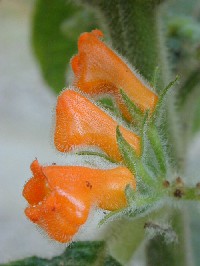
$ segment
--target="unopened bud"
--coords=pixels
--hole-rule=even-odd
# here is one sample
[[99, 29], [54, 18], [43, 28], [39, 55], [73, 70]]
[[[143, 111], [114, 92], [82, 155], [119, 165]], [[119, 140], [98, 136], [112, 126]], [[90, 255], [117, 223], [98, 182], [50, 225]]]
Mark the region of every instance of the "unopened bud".
[[181, 177], [177, 177], [176, 180], [176, 186], [180, 187], [184, 187], [184, 183]]
[[168, 180], [164, 180], [163, 183], [163, 187], [168, 188], [170, 186], [170, 182]]
[[183, 195], [184, 194], [182, 190], [177, 188], [174, 192], [174, 197], [179, 198], [181, 198]]
[[196, 185], [196, 188], [199, 189], [200, 189], [200, 183], [199, 181]]

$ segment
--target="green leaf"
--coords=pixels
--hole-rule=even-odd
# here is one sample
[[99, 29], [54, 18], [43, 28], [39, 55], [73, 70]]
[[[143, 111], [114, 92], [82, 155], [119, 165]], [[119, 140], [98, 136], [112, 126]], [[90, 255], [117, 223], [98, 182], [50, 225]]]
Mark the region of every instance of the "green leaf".
[[160, 137], [158, 133], [158, 131], [155, 125], [151, 124], [148, 131], [148, 138], [153, 149], [155, 155], [157, 159], [158, 164], [160, 169], [160, 174], [161, 174], [160, 178], [163, 180], [165, 178], [167, 170], [166, 160], [166, 156], [165, 155], [163, 146], [161, 142]]
[[164, 100], [167, 93], [175, 84], [179, 79], [179, 76], [175, 76], [177, 77], [172, 81], [163, 89], [159, 95], [159, 99], [153, 114], [152, 116], [152, 120], [155, 120], [159, 115], [160, 110], [162, 106]]
[[166, 173], [166, 160], [164, 152], [164, 149], [161, 141], [160, 138], [157, 127], [154, 125], [149, 115], [149, 110], [147, 110], [144, 114], [141, 130], [141, 147], [144, 160], [143, 161], [149, 171], [150, 170], [153, 174], [153, 176], [157, 178], [164, 177]]
[[36, 0], [35, 10], [33, 18], [32, 41], [34, 50], [40, 65], [43, 77], [54, 92], [59, 93], [66, 85], [66, 76], [67, 67], [72, 56], [77, 50], [77, 40], [80, 34], [85, 31], [89, 31], [97, 27], [97, 21], [92, 12], [77, 6], [71, 1], [61, 0]]
[[158, 66], [156, 66], [154, 72], [151, 83], [151, 86], [154, 88], [156, 88], [159, 78], [160, 70]]
[[80, 155], [95, 156], [100, 157], [111, 162], [112, 163], [117, 163], [115, 164], [119, 163], [113, 159], [105, 154], [99, 152], [87, 151], [79, 151], [81, 152], [77, 152], [74, 154]]
[[147, 187], [148, 186], [149, 186], [153, 189], [155, 185], [155, 181], [154, 181], [146, 170], [142, 162], [141, 157], [137, 156], [134, 150], [130, 144], [124, 139], [119, 129], [119, 127], [117, 127], [116, 132], [117, 143], [121, 154], [124, 160], [124, 162], [126, 165], [135, 176], [137, 181], [137, 186], [140, 192], [141, 190], [141, 192], [145, 189], [146, 191]]
[[128, 204], [129, 205], [133, 204], [131, 203], [134, 202], [136, 196], [136, 192], [131, 188], [130, 184], [128, 184], [125, 189], [125, 193]]
[[136, 174], [136, 162], [138, 161], [138, 157], [135, 152], [133, 148], [130, 145], [123, 137], [119, 129], [119, 127], [118, 125], [116, 129], [116, 133], [117, 143], [121, 154], [122, 154], [124, 161], [126, 165], [130, 170], [133, 174]]
[[124, 89], [120, 89], [120, 93], [124, 102], [130, 113], [133, 119], [133, 121], [138, 122], [136, 123], [141, 123], [141, 122], [143, 119], [144, 114], [142, 112], [133, 102], [123, 90]]
[[5, 264], [1, 264], [0, 266], [56, 266], [61, 265], [66, 266], [89, 266], [96, 265], [111, 266], [109, 265], [116, 266], [121, 266], [114, 258], [105, 255], [106, 253], [106, 247], [105, 242], [101, 241], [84, 241], [82, 242], [74, 242], [66, 249], [64, 253], [49, 260], [36, 257], [30, 257], [25, 259], [12, 262]]
[[148, 116], [149, 118], [149, 110], [147, 110], [144, 114], [143, 118], [140, 132], [141, 138], [141, 145], [142, 155], [145, 151], [146, 141], [148, 136], [147, 133], [149, 129]]
[[157, 178], [160, 173], [159, 170], [159, 164], [156, 152], [155, 147], [153, 147], [151, 140], [149, 136], [151, 129], [152, 124], [149, 122], [151, 122], [149, 118], [149, 111], [146, 111], [144, 115], [144, 118], [142, 123], [141, 132], [141, 146], [143, 161], [144, 165], [147, 167], [148, 171], [150, 171], [152, 175], [152, 177]]
[[122, 115], [120, 111], [119, 110], [118, 106], [116, 104], [115, 100], [110, 96], [106, 97], [101, 97], [97, 102], [97, 104], [101, 104], [99, 105], [101, 106], [109, 111], [117, 117], [122, 118]]

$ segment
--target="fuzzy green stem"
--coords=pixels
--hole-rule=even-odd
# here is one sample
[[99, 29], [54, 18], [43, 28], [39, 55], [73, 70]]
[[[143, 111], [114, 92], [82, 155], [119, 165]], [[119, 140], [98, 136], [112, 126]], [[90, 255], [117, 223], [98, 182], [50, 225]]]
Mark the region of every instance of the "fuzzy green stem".
[[156, 236], [146, 245], [147, 261], [146, 260], [147, 266], [163, 265], [161, 266], [178, 266], [176, 265], [186, 266], [186, 258], [185, 241], [183, 232], [184, 230], [184, 226], [182, 214], [178, 210], [174, 210], [172, 214], [173, 219], [172, 225], [173, 227], [176, 231], [178, 238], [178, 244], [174, 243], [170, 243], [166, 244], [166, 242], [163, 235], [159, 235]]
[[[169, 67], [167, 66], [166, 53], [164, 48], [161, 27], [161, 19], [162, 13], [159, 4], [165, 1], [163, 0], [129, 0], [125, 1], [121, 0], [77, 0], [94, 7], [101, 17], [104, 24], [104, 29], [107, 29], [108, 34], [110, 37], [113, 47], [121, 54], [128, 59], [128, 60], [136, 69], [140, 73], [150, 82], [155, 78], [155, 69], [159, 68], [159, 72], [160, 74], [157, 83], [158, 85], [156, 89], [157, 93], [161, 91], [165, 84], [169, 82]], [[168, 125], [163, 129], [166, 133], [165, 139], [166, 137], [168, 143], [172, 144], [173, 148], [167, 150], [168, 157], [173, 157], [173, 161], [174, 163], [173, 168], [177, 166], [181, 160], [180, 150], [176, 147], [178, 143], [177, 132], [177, 121], [174, 119], [175, 113], [173, 106], [173, 96], [168, 99], [169, 102], [166, 114], [163, 118], [166, 122], [162, 123]]]
[[127, 58], [146, 79], [150, 81], [154, 75], [154, 71], [158, 65], [161, 70], [160, 48], [158, 31], [157, 16], [157, 5], [163, 0], [126, 0], [128, 1], [120, 0], [82, 0], [82, 1], [98, 8], [103, 16], [104, 22], [110, 35], [113, 46], [118, 52]]
[[[163, 84], [168, 82], [168, 75], [166, 65], [167, 64], [164, 49], [162, 46], [159, 29], [160, 24], [158, 22], [158, 4], [162, 1], [158, 0], [82, 0], [84, 2], [94, 6], [97, 11], [98, 8], [107, 28], [114, 48], [116, 48], [119, 53], [126, 57], [147, 80], [151, 81], [154, 75], [154, 71], [157, 66], [159, 67], [161, 73], [157, 91], [158, 93], [164, 86]], [[164, 241], [160, 242], [160, 238], [156, 237], [149, 241], [146, 254], [147, 256], [147, 262], [151, 260], [151, 264], [147, 265], [165, 265], [162, 263], [168, 261], [175, 262], [178, 257], [180, 263], [176, 264], [177, 265], [185, 265], [185, 259], [183, 254], [185, 254], [184, 245], [174, 246], [170, 246]], [[169, 143], [173, 143], [173, 149], [168, 152], [172, 155], [174, 150], [176, 150], [175, 145], [177, 144], [176, 137], [177, 131], [173, 129], [176, 127], [176, 122], [174, 119], [174, 110], [172, 107], [172, 98], [169, 98], [170, 102], [168, 103], [166, 115], [163, 118], [163, 124], [167, 125], [162, 129], [166, 132], [165, 136]], [[158, 146], [157, 154], [164, 172], [165, 167], [160, 149], [160, 144], [156, 138], [156, 133], [152, 132], [152, 142]], [[181, 214], [179, 217], [179, 213], [173, 213], [172, 220], [176, 225], [180, 225], [179, 230], [183, 233], [182, 219]], [[124, 148], [124, 155], [127, 159], [129, 166], [133, 164], [131, 158], [135, 158], [129, 152], [129, 147]], [[160, 259], [157, 255], [159, 245], [162, 245], [162, 254], [160, 254]], [[174, 157], [175, 165], [177, 165], [179, 154], [175, 152]], [[132, 234], [127, 234], [125, 241], [129, 241], [130, 238], [134, 238]], [[146, 176], [144, 169], [139, 167], [139, 172]], [[118, 256], [122, 255], [122, 249], [118, 248]], [[124, 239], [122, 239], [121, 247], [124, 247]], [[176, 265], [171, 263], [169, 266]]]
[[168, 196], [176, 198], [179, 200], [181, 199], [184, 200], [196, 201], [200, 201], [200, 188], [197, 186], [193, 187], [189, 187], [184, 185], [181, 186], [177, 184], [172, 184], [167, 190], [167, 192]]

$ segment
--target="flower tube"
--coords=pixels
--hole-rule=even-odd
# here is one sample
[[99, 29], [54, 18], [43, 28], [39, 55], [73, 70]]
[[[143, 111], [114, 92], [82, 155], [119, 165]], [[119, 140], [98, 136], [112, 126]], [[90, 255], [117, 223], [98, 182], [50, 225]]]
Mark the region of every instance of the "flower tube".
[[[94, 104], [90, 102], [87, 98], [76, 92], [71, 90], [65, 90], [58, 98], [56, 110], [56, 125], [54, 138], [54, 142], [56, 147], [59, 151], [64, 152], [71, 151], [75, 147], [90, 145], [99, 147], [109, 155], [109, 156], [118, 161], [121, 160], [121, 156], [118, 147], [116, 139], [116, 132], [117, 122], [107, 114]], [[140, 154], [140, 138], [135, 134], [122, 126], [120, 126], [120, 130], [124, 137], [130, 144], [135, 150], [138, 155]]]
[[90, 33], [83, 33], [80, 37], [78, 43], [78, 54], [73, 57], [71, 61], [72, 68], [75, 75], [74, 85], [84, 92], [92, 95], [106, 93], [112, 93], [115, 97], [120, 109], [125, 116], [130, 120], [130, 115], [125, 105], [124, 104], [120, 94], [120, 89], [123, 89], [128, 96], [142, 111], [148, 110], [152, 111], [154, 109], [158, 99], [157, 95], [151, 91], [150, 86], [142, 80], [140, 76], [132, 70], [130, 68], [116, 53], [103, 43], [100, 39], [104, 34], [98, 30], [94, 30]]
[[39, 165], [38, 161], [36, 160], [31, 164], [31, 169], [33, 173], [33, 177], [24, 185], [23, 195], [30, 205], [25, 210], [25, 214], [30, 220], [38, 225], [47, 232], [50, 237], [60, 242], [69, 242], [79, 229], [87, 220], [90, 210], [93, 205], [108, 210], [114, 210], [125, 207], [127, 204], [124, 192], [125, 188], [128, 184], [135, 190], [136, 184], [135, 179], [128, 169], [124, 167], [117, 167], [113, 169], [95, 169], [77, 166], [58, 166], [54, 165], [44, 167]]

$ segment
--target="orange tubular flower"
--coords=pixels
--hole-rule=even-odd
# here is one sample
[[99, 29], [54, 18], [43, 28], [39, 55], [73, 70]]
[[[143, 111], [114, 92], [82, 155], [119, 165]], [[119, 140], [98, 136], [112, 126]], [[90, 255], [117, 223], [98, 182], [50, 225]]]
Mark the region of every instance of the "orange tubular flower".
[[[54, 142], [57, 149], [62, 152], [71, 151], [74, 147], [86, 145], [93, 145], [97, 146], [103, 150], [111, 157], [118, 161], [121, 160], [121, 156], [118, 147], [116, 139], [116, 131], [117, 123], [113, 119], [94, 104], [90, 102], [87, 98], [76, 92], [71, 90], [65, 90], [58, 98], [56, 110], [56, 126], [54, 138]], [[140, 138], [135, 134], [128, 130], [122, 126], [120, 126], [120, 130], [125, 138], [130, 144], [134, 148], [138, 155], [140, 154]]]
[[90, 94], [113, 93], [120, 108], [125, 117], [130, 120], [130, 115], [122, 100], [119, 90], [123, 89], [133, 102], [143, 111], [148, 109], [153, 110], [157, 102], [158, 98], [156, 94], [151, 91], [149, 86], [143, 82], [133, 70], [131, 70], [123, 60], [99, 39], [104, 36], [100, 30], [94, 30], [90, 33], [83, 33], [80, 37], [78, 43], [78, 55], [74, 56], [71, 61], [72, 68], [75, 75], [74, 85], [84, 92]]
[[123, 167], [118, 167], [114, 169], [104, 170], [75, 166], [51, 166], [41, 167], [36, 159], [31, 165], [31, 169], [33, 173], [33, 177], [26, 184], [23, 191], [23, 195], [30, 205], [25, 209], [25, 213], [28, 218], [46, 231], [50, 237], [60, 242], [69, 242], [82, 224], [84, 224], [88, 217], [89, 212], [92, 205], [96, 205], [107, 210], [113, 210], [125, 207], [127, 203], [124, 191], [127, 184], [130, 184], [134, 190], [136, 186], [135, 179], [127, 168]]

